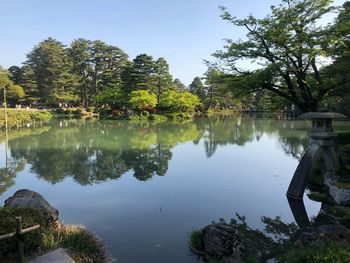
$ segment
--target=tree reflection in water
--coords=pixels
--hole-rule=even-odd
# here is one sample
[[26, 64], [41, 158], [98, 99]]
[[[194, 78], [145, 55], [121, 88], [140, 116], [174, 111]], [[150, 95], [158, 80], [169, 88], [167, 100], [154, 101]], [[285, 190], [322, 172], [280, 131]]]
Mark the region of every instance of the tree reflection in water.
[[148, 180], [155, 175], [162, 176], [166, 175], [168, 168], [168, 164], [172, 157], [172, 149], [179, 144], [189, 142], [197, 144], [203, 144], [206, 155], [209, 158], [215, 155], [217, 148], [226, 145], [243, 145], [254, 140], [259, 140], [263, 135], [276, 136], [282, 148], [287, 154], [297, 158], [301, 156], [307, 143], [307, 136], [304, 130], [305, 122], [281, 121], [266, 119], [258, 119], [242, 115], [236, 117], [216, 117], [199, 119], [193, 122], [181, 123], [164, 122], [162, 123], [119, 121], [91, 121], [65, 120], [53, 122], [50, 127], [40, 128], [40, 132], [33, 129], [31, 133], [20, 136], [12, 136], [10, 131], [9, 146], [12, 160], [24, 160], [31, 165], [31, 170], [40, 177], [54, 184], [60, 182], [67, 177], [71, 177], [82, 186], [120, 178], [124, 174], [129, 171], [139, 180]]

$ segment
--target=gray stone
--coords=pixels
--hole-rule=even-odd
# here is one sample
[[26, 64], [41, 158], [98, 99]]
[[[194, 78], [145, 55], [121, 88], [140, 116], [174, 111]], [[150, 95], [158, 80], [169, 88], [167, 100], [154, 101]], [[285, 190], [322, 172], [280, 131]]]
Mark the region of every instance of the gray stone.
[[68, 255], [64, 249], [60, 248], [59, 248], [55, 250], [29, 261], [29, 263], [75, 263], [75, 261]]
[[320, 226], [319, 226], [311, 232], [302, 232], [299, 237], [299, 240], [304, 246], [316, 244], [320, 242], [322, 242], [326, 245], [330, 244], [333, 240], [334, 241], [340, 242], [341, 241], [346, 244], [349, 244], [350, 240], [350, 231], [345, 227], [341, 225], [322, 225]]
[[338, 205], [343, 205], [347, 206], [350, 205], [350, 189], [338, 187], [336, 179], [332, 178], [326, 177], [325, 182], [329, 189], [329, 193], [330, 195]]
[[300, 119], [345, 119], [348, 117], [345, 115], [340, 113], [332, 112], [306, 112], [308, 113], [304, 113], [297, 117]]
[[29, 207], [37, 209], [42, 212], [46, 219], [46, 222], [49, 224], [57, 221], [59, 213], [57, 209], [53, 208], [39, 193], [26, 189], [21, 189], [23, 190], [18, 190], [12, 197], [8, 198], [5, 202], [4, 207], [14, 208], [25, 207]]
[[242, 262], [245, 255], [245, 248], [242, 242], [240, 237], [235, 229], [231, 226], [227, 224], [221, 223], [219, 224], [214, 224], [206, 226], [202, 231], [202, 238], [203, 236], [202, 245], [202, 249], [204, 253], [210, 257], [218, 258], [221, 262], [233, 263], [234, 262]]

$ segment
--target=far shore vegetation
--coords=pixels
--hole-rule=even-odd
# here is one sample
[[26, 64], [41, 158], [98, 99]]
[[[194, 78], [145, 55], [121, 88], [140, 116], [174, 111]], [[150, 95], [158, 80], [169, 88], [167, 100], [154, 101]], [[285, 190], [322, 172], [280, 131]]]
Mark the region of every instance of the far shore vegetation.
[[[242, 19], [235, 18], [222, 6], [222, 18], [232, 24], [234, 28], [243, 27], [247, 32], [245, 41], [228, 40], [223, 50], [214, 53], [214, 61], [208, 61], [208, 71], [201, 77], [196, 77], [188, 87], [172, 76], [165, 58], [155, 58], [146, 54], [141, 54], [132, 59], [120, 48], [106, 43], [100, 40], [75, 39], [67, 46], [58, 40], [50, 37], [35, 45], [21, 66], [12, 66], [7, 69], [0, 68], [0, 87], [3, 91], [6, 86], [9, 107], [58, 109], [56, 113], [69, 115], [96, 114], [103, 118], [160, 119], [159, 115], [180, 118], [189, 118], [195, 113], [228, 109], [240, 111], [295, 111], [299, 112], [329, 110], [349, 114], [350, 107], [349, 58], [350, 2], [345, 2], [342, 7], [333, 7], [330, 0], [287, 1], [283, 0], [280, 6], [272, 7], [270, 16], [260, 19], [252, 16]], [[239, 67], [241, 59], [260, 65], [256, 69], [250, 70]], [[320, 22], [322, 17], [332, 12], [337, 14], [335, 20], [325, 25]]]

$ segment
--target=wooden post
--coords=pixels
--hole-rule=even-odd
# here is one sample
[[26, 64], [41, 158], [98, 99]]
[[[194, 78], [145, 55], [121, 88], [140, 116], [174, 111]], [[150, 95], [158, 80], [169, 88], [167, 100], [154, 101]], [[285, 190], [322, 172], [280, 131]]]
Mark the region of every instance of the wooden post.
[[16, 233], [18, 244], [18, 261], [19, 263], [23, 263], [24, 261], [24, 250], [23, 246], [22, 229], [22, 224], [21, 217], [16, 217]]
[[7, 110], [7, 106], [6, 93], [6, 89], [7, 85], [6, 85], [3, 87], [4, 91], [3, 97], [4, 101], [4, 111], [5, 129], [5, 154], [6, 170], [8, 167], [8, 127]]

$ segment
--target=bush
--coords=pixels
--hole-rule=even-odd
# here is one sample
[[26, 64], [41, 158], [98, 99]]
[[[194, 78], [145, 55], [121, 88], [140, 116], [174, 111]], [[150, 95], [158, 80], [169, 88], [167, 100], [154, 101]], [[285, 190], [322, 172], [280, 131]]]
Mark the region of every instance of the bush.
[[[27, 228], [39, 224], [42, 226], [44, 226], [39, 229], [23, 235], [24, 243], [24, 253], [32, 252], [40, 246], [42, 242], [42, 234], [45, 229], [45, 220], [41, 212], [37, 210], [30, 208], [18, 208], [14, 209], [8, 208], [0, 208], [0, 236], [8, 233], [15, 232], [16, 226], [16, 217], [21, 216], [22, 218], [22, 228]], [[13, 237], [8, 239], [0, 241], [0, 258], [7, 254], [17, 253], [17, 241], [15, 237]]]
[[73, 115], [75, 115], [79, 116], [83, 115], [84, 109], [80, 108], [75, 108], [77, 109], [72, 110]]
[[[47, 111], [29, 111], [19, 110], [21, 111], [13, 110], [9, 110], [8, 113], [8, 125], [9, 127], [18, 126], [22, 126], [29, 123], [32, 123], [36, 121], [48, 122], [52, 117], [51, 113]], [[4, 117], [3, 110], [0, 110], [0, 127], [5, 125], [4, 124]]]
[[58, 108], [54, 111], [58, 114], [65, 114], [65, 110], [62, 108]]

